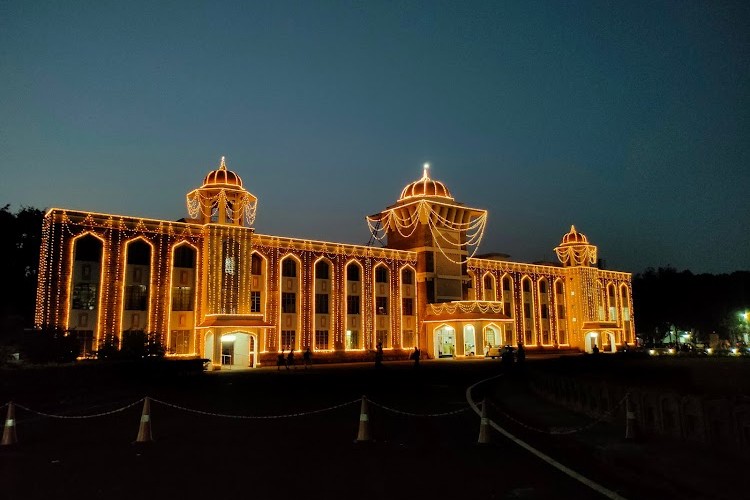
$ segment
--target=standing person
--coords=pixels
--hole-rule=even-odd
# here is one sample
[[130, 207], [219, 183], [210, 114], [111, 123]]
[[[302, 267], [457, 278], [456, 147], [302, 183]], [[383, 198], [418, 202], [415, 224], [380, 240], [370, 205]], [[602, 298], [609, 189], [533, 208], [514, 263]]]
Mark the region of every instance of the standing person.
[[419, 367], [421, 352], [419, 348], [415, 346], [414, 351], [411, 356], [414, 362], [414, 367], [417, 368]]
[[525, 360], [525, 350], [522, 342], [518, 344], [517, 360], [519, 367], [523, 368], [523, 364]]
[[311, 368], [311, 351], [309, 346], [308, 346], [303, 354], [304, 368], [307, 369], [309, 365]]
[[375, 364], [376, 368], [378, 368], [382, 367], [383, 355], [383, 351], [382, 342], [378, 342], [376, 347], [375, 360]]
[[290, 366], [294, 366], [294, 349], [295, 348], [291, 347], [286, 359], [287, 363], [287, 368], [288, 370]]
[[277, 371], [279, 371], [281, 366], [285, 366], [285, 359], [284, 350], [282, 349], [281, 353], [278, 354], [277, 361]]

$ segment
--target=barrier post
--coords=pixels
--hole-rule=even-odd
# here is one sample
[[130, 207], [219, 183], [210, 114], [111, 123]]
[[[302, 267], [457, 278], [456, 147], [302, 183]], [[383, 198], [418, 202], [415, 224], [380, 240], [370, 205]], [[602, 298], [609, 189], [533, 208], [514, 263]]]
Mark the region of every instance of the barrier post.
[[629, 392], [626, 396], [626, 422], [625, 439], [630, 440], [635, 439], [636, 435], [636, 427], [637, 421], [632, 407]]
[[153, 441], [152, 434], [151, 424], [150, 407], [150, 398], [145, 396], [144, 402], [136, 443], [142, 443], [149, 442]]
[[15, 423], [15, 411], [13, 402], [8, 403], [8, 408], [5, 421], [1, 445], [3, 446], [12, 445], [17, 443], [17, 437]]
[[478, 444], [489, 444], [490, 442], [489, 421], [487, 415], [487, 406], [486, 399], [484, 399], [481, 404], [482, 404], [481, 414], [480, 421], [480, 427], [478, 439]]
[[358, 434], [355, 442], [366, 442], [371, 441], [369, 421], [369, 411], [366, 396], [362, 396], [360, 415], [359, 418], [359, 423]]

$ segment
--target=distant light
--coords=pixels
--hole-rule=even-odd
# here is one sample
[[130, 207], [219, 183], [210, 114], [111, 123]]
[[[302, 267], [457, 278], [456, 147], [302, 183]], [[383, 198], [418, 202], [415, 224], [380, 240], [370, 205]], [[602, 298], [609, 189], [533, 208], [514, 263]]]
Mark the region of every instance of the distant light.
[[653, 349], [649, 349], [649, 352], [648, 350], [649, 355], [656, 355], [656, 351]]
[[222, 336], [221, 341], [224, 342], [232, 342], [236, 340], [236, 336], [233, 334], [228, 334], [230, 335], [226, 335]]
[[674, 348], [670, 348], [669, 350], [668, 348], [668, 352], [669, 354], [673, 354], [675, 353], [675, 349]]

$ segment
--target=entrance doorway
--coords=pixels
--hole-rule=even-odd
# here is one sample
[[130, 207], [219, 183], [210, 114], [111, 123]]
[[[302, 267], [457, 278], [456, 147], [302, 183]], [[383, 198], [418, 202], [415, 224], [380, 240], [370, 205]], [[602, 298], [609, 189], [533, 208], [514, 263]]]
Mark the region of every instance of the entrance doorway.
[[256, 366], [257, 353], [256, 350], [256, 336], [245, 332], [233, 332], [233, 333], [222, 335], [221, 340], [221, 365], [231, 369], [236, 369], [251, 368]]
[[589, 353], [593, 353], [593, 346], [596, 345], [600, 350], [601, 348], [598, 332], [588, 332], [585, 336], [585, 352]]
[[436, 351], [435, 356], [438, 358], [451, 358], [455, 356], [455, 329], [449, 326], [441, 326], [435, 330], [435, 349]]

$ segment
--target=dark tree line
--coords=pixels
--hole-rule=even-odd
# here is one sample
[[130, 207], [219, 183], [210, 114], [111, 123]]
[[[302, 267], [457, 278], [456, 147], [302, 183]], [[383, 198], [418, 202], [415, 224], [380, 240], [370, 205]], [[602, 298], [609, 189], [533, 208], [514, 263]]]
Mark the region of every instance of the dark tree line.
[[680, 271], [670, 267], [656, 269], [650, 268], [643, 272], [633, 276], [633, 298], [637, 333], [646, 338], [664, 337], [671, 325], [681, 330], [696, 330], [700, 340], [707, 340], [708, 334], [717, 333], [722, 338], [731, 338], [731, 332], [739, 325], [738, 313], [750, 308], [750, 271], [737, 271], [730, 274], [694, 274], [688, 270]]

